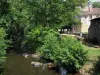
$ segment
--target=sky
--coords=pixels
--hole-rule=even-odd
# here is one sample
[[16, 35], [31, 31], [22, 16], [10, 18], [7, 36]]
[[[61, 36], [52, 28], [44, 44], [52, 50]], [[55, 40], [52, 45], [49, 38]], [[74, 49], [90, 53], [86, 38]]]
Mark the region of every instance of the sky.
[[100, 1], [100, 0], [89, 0], [92, 2], [96, 1]]

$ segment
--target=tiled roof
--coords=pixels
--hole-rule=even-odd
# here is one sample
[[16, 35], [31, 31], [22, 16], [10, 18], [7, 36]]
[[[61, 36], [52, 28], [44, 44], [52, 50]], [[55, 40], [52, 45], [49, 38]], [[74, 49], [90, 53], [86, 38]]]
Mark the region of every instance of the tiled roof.
[[80, 15], [100, 15], [100, 8], [91, 8], [85, 11], [82, 11], [82, 14]]

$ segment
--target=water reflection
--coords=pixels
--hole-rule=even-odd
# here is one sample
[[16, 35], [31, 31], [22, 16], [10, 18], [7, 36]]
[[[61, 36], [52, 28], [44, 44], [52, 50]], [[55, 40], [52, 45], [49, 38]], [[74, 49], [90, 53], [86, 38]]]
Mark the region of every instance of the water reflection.
[[55, 70], [51, 70], [46, 67], [48, 65], [44, 64], [43, 65], [39, 67], [35, 67], [31, 65], [32, 60], [33, 61], [37, 62], [40, 60], [38, 59], [34, 59], [30, 57], [28, 58], [23, 57], [22, 55], [12, 54], [13, 55], [8, 54], [7, 57], [6, 61], [4, 65], [4, 75], [60, 75], [60, 73], [58, 74]]
[[4, 69], [4, 75], [60, 75], [55, 72], [56, 71], [50, 70], [45, 67], [46, 66], [45, 64], [43, 68], [42, 66], [40, 67], [33, 67], [31, 64], [32, 61], [39, 61], [39, 59], [34, 59], [30, 57], [31, 58], [27, 58], [27, 59], [20, 55], [12, 54], [14, 55], [7, 55], [6, 64], [5, 62]]
[[60, 71], [61, 75], [66, 75], [67, 74], [67, 70], [62, 67], [60, 67]]

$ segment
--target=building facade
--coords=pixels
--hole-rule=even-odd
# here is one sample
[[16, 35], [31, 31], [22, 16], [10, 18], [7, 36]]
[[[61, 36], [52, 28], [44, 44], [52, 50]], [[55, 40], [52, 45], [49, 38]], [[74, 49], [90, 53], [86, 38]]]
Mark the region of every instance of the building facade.
[[73, 26], [73, 31], [76, 32], [80, 32], [85, 33], [83, 32], [88, 32], [88, 29], [90, 25], [90, 20], [100, 17], [100, 8], [92, 8], [92, 2], [91, 4], [90, 0], [88, 0], [88, 2], [85, 8], [84, 6], [84, 9], [81, 9], [81, 12], [79, 18], [81, 22], [81, 25], [79, 25]]
[[83, 10], [82, 11], [80, 17], [81, 25], [77, 25], [73, 26], [73, 31], [76, 32], [84, 32], [82, 33], [88, 32], [88, 29], [90, 25], [90, 20], [97, 18], [99, 18], [100, 16], [100, 8], [88, 8], [90, 9], [87, 8]]

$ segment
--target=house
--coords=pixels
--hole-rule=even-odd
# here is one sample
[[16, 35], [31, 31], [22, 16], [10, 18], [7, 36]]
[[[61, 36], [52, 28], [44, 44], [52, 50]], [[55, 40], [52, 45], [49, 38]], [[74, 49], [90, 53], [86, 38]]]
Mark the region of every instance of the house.
[[100, 18], [94, 18], [96, 19], [92, 19], [91, 22], [90, 26], [88, 30], [88, 40], [93, 43], [96, 44], [100, 44]]
[[90, 25], [90, 20], [100, 17], [100, 8], [88, 8], [88, 7], [84, 9], [81, 11], [81, 13], [79, 17], [81, 22], [81, 25], [77, 25], [73, 26], [73, 32], [82, 32], [83, 33], [88, 32], [88, 29]]

